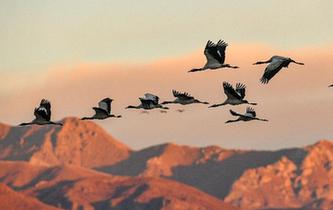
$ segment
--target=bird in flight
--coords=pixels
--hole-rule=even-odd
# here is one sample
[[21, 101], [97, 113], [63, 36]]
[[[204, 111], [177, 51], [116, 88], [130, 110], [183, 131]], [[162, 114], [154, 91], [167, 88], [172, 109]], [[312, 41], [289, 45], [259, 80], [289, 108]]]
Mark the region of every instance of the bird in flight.
[[177, 99], [175, 99], [172, 101], [165, 101], [161, 103], [164, 104], [172, 104], [170, 103], [177, 104], [186, 105], [195, 103], [208, 104], [210, 103], [206, 102], [203, 102], [197, 99], [196, 99], [188, 93], [186, 92], [181, 92], [174, 90], [172, 90], [173, 96]]
[[224, 92], [227, 97], [227, 99], [222, 103], [209, 106], [209, 108], [212, 108], [221, 106], [229, 104], [230, 105], [235, 105], [244, 104], [257, 105], [257, 103], [251, 103], [246, 100], [244, 100], [245, 97], [246, 87], [244, 84], [238, 83], [236, 85], [236, 90], [230, 83], [226, 82], [223, 82], [223, 88]]
[[91, 117], [83, 117], [82, 120], [92, 120], [96, 119], [97, 120], [101, 120], [109, 118], [119, 118], [123, 117], [121, 115], [117, 115], [111, 114], [111, 104], [113, 100], [114, 99], [107, 98], [105, 98], [98, 103], [98, 107], [94, 107], [92, 108], [95, 112], [95, 114]]
[[33, 125], [33, 124], [42, 125], [52, 124], [53, 125], [63, 125], [62, 123], [54, 122], [51, 121], [51, 105], [49, 101], [45, 99], [42, 99], [39, 106], [34, 109], [34, 114], [35, 118], [33, 121], [26, 123], [21, 123], [20, 126]]
[[333, 87], [333, 84], [332, 84], [330, 85], [329, 86], [329, 87]]
[[266, 119], [261, 119], [256, 117], [256, 113], [254, 109], [250, 107], [247, 107], [246, 112], [245, 114], [240, 114], [232, 110], [230, 110], [231, 115], [236, 116], [238, 116], [238, 118], [234, 120], [229, 120], [224, 123], [229, 123], [241, 121], [250, 121], [254, 120], [263, 121], [269, 121]]
[[264, 64], [269, 63], [266, 68], [263, 75], [260, 80], [263, 84], [267, 84], [283, 67], [288, 67], [290, 63], [294, 63], [300, 65], [304, 65], [304, 63], [294, 61], [294, 60], [288, 57], [276, 56], [274, 56], [269, 59], [270, 60], [264, 61], [259, 61], [253, 64], [254, 65]]
[[208, 69], [214, 70], [222, 68], [240, 68], [237, 66], [233, 66], [229, 64], [225, 64], [225, 52], [226, 48], [228, 45], [225, 41], [221, 40], [218, 41], [217, 44], [214, 43], [210, 40], [208, 40], [204, 52], [207, 61], [203, 68], [195, 68], [189, 71], [190, 72], [195, 72], [199, 71], [210, 70]]
[[170, 109], [167, 107], [165, 107], [160, 104], [159, 103], [159, 97], [155, 95], [150, 93], [146, 93], [145, 95], [144, 93], [144, 97], [140, 97], [139, 99], [141, 103], [139, 105], [135, 106], [129, 105], [131, 106], [126, 107], [126, 109], [142, 109], [149, 110], [157, 108], [162, 109]]

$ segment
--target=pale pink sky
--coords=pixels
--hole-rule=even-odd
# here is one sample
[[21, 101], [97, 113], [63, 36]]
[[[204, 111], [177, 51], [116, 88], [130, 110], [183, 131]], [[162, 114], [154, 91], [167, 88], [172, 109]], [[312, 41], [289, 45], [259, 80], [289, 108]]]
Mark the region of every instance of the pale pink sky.
[[[113, 113], [124, 115], [122, 119], [109, 119], [98, 123], [119, 139], [134, 148], [138, 148], [169, 141], [181, 144], [196, 145], [208, 145], [215, 144], [223, 147], [234, 148], [274, 149], [285, 147], [305, 145], [323, 138], [333, 138], [332, 127], [332, 119], [333, 89], [329, 89], [328, 85], [333, 83], [333, 73], [330, 62], [333, 57], [333, 45], [322, 47], [310, 47], [286, 51], [273, 49], [273, 47], [256, 44], [239, 44], [231, 43], [227, 50], [227, 62], [242, 67], [236, 70], [224, 70], [191, 74], [187, 73], [189, 69], [203, 65], [205, 60], [201, 50], [183, 56], [166, 58], [152, 63], [85, 63], [68, 66], [56, 66], [43, 73], [8, 73], [2, 77], [0, 100], [0, 113], [1, 121], [13, 125], [33, 119], [33, 109], [43, 97], [48, 98], [52, 103], [53, 120], [59, 120], [66, 116], [90, 116], [93, 112], [91, 108], [103, 97], [110, 97], [115, 99], [113, 106]], [[148, 115], [142, 114], [138, 111], [123, 109], [128, 105], [134, 105], [138, 103], [138, 97], [147, 92], [158, 94], [162, 101], [172, 99], [171, 90], [187, 91], [199, 99], [213, 103], [222, 102], [225, 98], [222, 89], [222, 81], [227, 81], [231, 83], [240, 82], [246, 83], [248, 100], [260, 103], [255, 108], [259, 117], [268, 118], [271, 122], [251, 122], [226, 125], [225, 121], [232, 118], [229, 113], [230, 108], [236, 111], [243, 112], [247, 106], [226, 107], [213, 109], [208, 109], [206, 105], [194, 105], [184, 106], [172, 105], [168, 114], [162, 114], [155, 110]], [[290, 65], [288, 69], [283, 70], [266, 85], [259, 84], [259, 79], [265, 67], [251, 65], [254, 61], [266, 59], [275, 54], [289, 56], [299, 61], [304, 62], [305, 66]], [[185, 112], [181, 114], [174, 111], [179, 108], [184, 108]]]
[[0, 72], [42, 72], [48, 67], [64, 63], [74, 65], [80, 61], [87, 62], [133, 61], [146, 62], [162, 58], [169, 55], [178, 56], [189, 53], [204, 45], [207, 39], [217, 39], [222, 38], [231, 43], [266, 43], [271, 45], [275, 48], [290, 49], [312, 45], [325, 45], [333, 42], [332, 12], [333, 2], [328, 0], [317, 1], [311, 0], [294, 0], [290, 1], [272, 0], [231, 1], [211, 0], [200, 1], [186, 0], [170, 0], [166, 1], [146, 0], [137, 1], [129, 0], [116, 1], [104, 0], [55, 0], [31, 0], [27, 1], [17, 0], [0, 0]]

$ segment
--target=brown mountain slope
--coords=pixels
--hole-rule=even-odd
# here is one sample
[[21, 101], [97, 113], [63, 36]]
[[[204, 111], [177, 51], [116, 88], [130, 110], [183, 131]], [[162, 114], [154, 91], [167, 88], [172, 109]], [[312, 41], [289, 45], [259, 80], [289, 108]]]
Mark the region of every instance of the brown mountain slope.
[[171, 144], [166, 144], [148, 148], [140, 151], [134, 152], [129, 158], [109, 167], [100, 168], [100, 170], [114, 174], [135, 176], [139, 175], [146, 176], [164, 176], [172, 179], [195, 187], [203, 191], [232, 203], [243, 208], [255, 209], [268, 208], [296, 208], [333, 209], [332, 203], [333, 187], [332, 171], [333, 161], [333, 143], [328, 141], [322, 141], [314, 145], [303, 148], [286, 149], [275, 151], [245, 151], [225, 150], [215, 146], [203, 148], [196, 148]]
[[69, 181], [75, 180], [97, 176], [101, 177], [104, 176], [110, 177], [110, 175], [102, 173], [92, 170], [72, 165], [62, 165], [49, 167], [47, 166], [34, 165], [30, 163], [22, 161], [0, 161], [0, 182], [5, 183], [11, 187], [16, 190], [24, 190], [33, 188], [40, 185], [53, 185], [65, 180]]
[[274, 152], [264, 151], [252, 151], [226, 150], [216, 146], [211, 146], [203, 148], [199, 148], [184, 146], [173, 144], [163, 144], [132, 153], [129, 158], [112, 166], [100, 168], [102, 171], [117, 175], [124, 175], [135, 176], [139, 175], [150, 176], [163, 176], [191, 185], [217, 197], [224, 198], [230, 190], [233, 184], [246, 170], [270, 164], [276, 162], [284, 155], [288, 155], [297, 161], [297, 154], [303, 154], [302, 149], [283, 150]]
[[235, 182], [231, 191], [225, 200], [233, 203], [239, 206], [246, 206], [254, 209], [260, 207], [285, 207], [300, 207], [302, 206], [314, 209], [322, 209], [329, 210], [333, 209], [333, 143], [328, 141], [321, 141], [313, 145], [304, 148], [306, 154], [302, 161], [298, 164], [294, 162], [289, 158], [285, 156], [275, 163], [270, 165], [248, 170]]
[[1, 183], [0, 184], [0, 209], [3, 210], [37, 210], [35, 209], [42, 210], [59, 210], [61, 209], [57, 208], [44, 204], [36, 199], [32, 197], [30, 197], [21, 193], [16, 192], [5, 185]]
[[103, 129], [93, 122], [87, 121], [82, 121], [76, 118], [65, 118], [63, 127], [57, 126], [42, 126], [12, 127], [0, 123], [0, 160], [23, 160], [28, 161], [34, 164], [42, 165], [73, 164], [78, 166], [91, 167], [96, 167], [115, 163], [128, 157], [131, 151], [127, 146], [119, 142], [109, 135]]
[[192, 147], [186, 146], [181, 146], [174, 144], [164, 144], [160, 145], [154, 146], [132, 153], [130, 157], [118, 164], [113, 165], [108, 167], [103, 167], [99, 169], [114, 174], [133, 176], [141, 175], [162, 176], [172, 176], [172, 168], [177, 166], [184, 165], [189, 165], [193, 164], [196, 160], [200, 158], [201, 152], [199, 148]]
[[49, 167], [34, 165], [28, 163], [13, 161], [0, 161], [0, 180], [13, 188], [22, 192], [27, 195], [35, 197], [43, 202], [53, 206], [58, 206], [65, 209], [82, 209], [86, 210], [91, 209], [101, 210], [114, 209], [131, 209], [154, 210], [172, 210], [176, 209], [183, 210], [208, 209], [215, 210], [236, 210], [236, 208], [224, 203], [220, 200], [215, 198], [192, 187], [166, 179], [149, 177], [124, 177], [114, 176], [75, 166], [63, 166]]
[[108, 210], [106, 209], [131, 209], [154, 210], [165, 210], [182, 209], [186, 210], [201, 209], [213, 210], [216, 209], [235, 210], [235, 208], [223, 203], [222, 201], [191, 187], [169, 180], [158, 178], [138, 178], [124, 178], [92, 177], [87, 179], [83, 179], [73, 182], [61, 182], [54, 186], [45, 188], [41, 187], [32, 189], [32, 193], [46, 203], [54, 205], [59, 205], [64, 208], [79, 209], [79, 208]]

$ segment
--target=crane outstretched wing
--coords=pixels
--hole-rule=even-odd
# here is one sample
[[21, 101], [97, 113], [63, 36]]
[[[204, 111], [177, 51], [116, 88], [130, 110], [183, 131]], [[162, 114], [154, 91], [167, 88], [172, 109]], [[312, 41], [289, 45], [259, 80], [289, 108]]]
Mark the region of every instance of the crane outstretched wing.
[[194, 97], [189, 94], [190, 93], [185, 92], [181, 92], [174, 90], [172, 90], [172, 92], [174, 96], [174, 97], [178, 98], [182, 100], [190, 100], [194, 98]]
[[246, 90], [246, 86], [245, 85], [241, 83], [237, 83], [236, 86], [236, 92], [240, 95], [242, 99], [244, 99]]
[[39, 107], [35, 108], [34, 113], [34, 114], [36, 118], [37, 119], [41, 119], [45, 120], [50, 121], [51, 117], [51, 105], [49, 101], [45, 99], [42, 99], [40, 103]]
[[261, 79], [260, 80], [263, 84], [267, 84], [270, 80], [272, 78], [283, 68], [283, 64], [285, 61], [285, 60], [278, 58], [274, 58], [271, 63], [267, 66]]
[[221, 40], [219, 40], [217, 44], [217, 51], [219, 55], [219, 57], [218, 61], [222, 64], [224, 64], [225, 60], [225, 52], [226, 48], [228, 45], [225, 41]]
[[229, 99], [233, 99], [242, 100], [242, 98], [240, 94], [233, 88], [231, 84], [227, 82], [223, 82], [223, 86], [224, 92], [227, 96]]
[[254, 118], [256, 117], [256, 113], [254, 109], [251, 107], [247, 107], [246, 112], [247, 113], [244, 115], [249, 116], [251, 117]]
[[143, 108], [145, 109], [149, 109], [154, 108], [154, 105], [156, 105], [154, 101], [150, 99], [145, 98], [141, 98], [141, 96], [139, 99], [141, 102]]
[[93, 107], [93, 111], [94, 110], [96, 115], [109, 115], [109, 112], [106, 110], [102, 108], [98, 107]]
[[145, 99], [150, 100], [156, 105], [159, 103], [159, 97], [155, 95], [150, 93], [146, 93], [145, 95], [144, 93]]
[[221, 57], [219, 53], [218, 54], [218, 49], [216, 44], [215, 44], [210, 40], [208, 40], [205, 48], [204, 53], [205, 54], [207, 61], [207, 65], [209, 62], [209, 65], [220, 64], [221, 64], [220, 61], [221, 60], [220, 57]]
[[105, 110], [106, 112], [110, 114], [111, 112], [111, 104], [112, 100], [109, 98], [105, 98], [99, 102], [98, 105], [99, 108]]

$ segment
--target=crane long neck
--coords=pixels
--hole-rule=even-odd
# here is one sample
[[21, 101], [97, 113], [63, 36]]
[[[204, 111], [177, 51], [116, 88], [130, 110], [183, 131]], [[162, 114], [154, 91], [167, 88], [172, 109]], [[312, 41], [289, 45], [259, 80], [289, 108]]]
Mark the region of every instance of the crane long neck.
[[237, 119], [235, 120], [229, 120], [224, 123], [230, 123], [237, 122], [241, 119]]
[[238, 66], [234, 66], [229, 64], [222, 64], [221, 67], [224, 68], [235, 68], [233, 69], [238, 68], [240, 68]]
[[197, 100], [196, 103], [205, 104], [209, 104], [209, 102], [201, 101]]
[[252, 105], [257, 105], [257, 103], [253, 102], [247, 102], [247, 104]]
[[19, 124], [19, 126], [23, 126], [32, 125], [34, 123], [30, 122], [28, 123], [23, 123]]
[[91, 120], [95, 118], [93, 117], [85, 117], [81, 118], [81, 120]]
[[208, 107], [211, 108], [227, 105], [226, 104], [228, 103], [224, 102], [223, 103], [217, 104], [215, 104]]
[[137, 106], [133, 106], [131, 105], [125, 108], [130, 109], [138, 109], [143, 108], [139, 105]]
[[201, 68], [194, 68], [187, 72], [193, 72], [202, 71], [208, 68], [205, 66]]
[[263, 121], [267, 122], [269, 120], [265, 119], [256, 118], [256, 120]]

